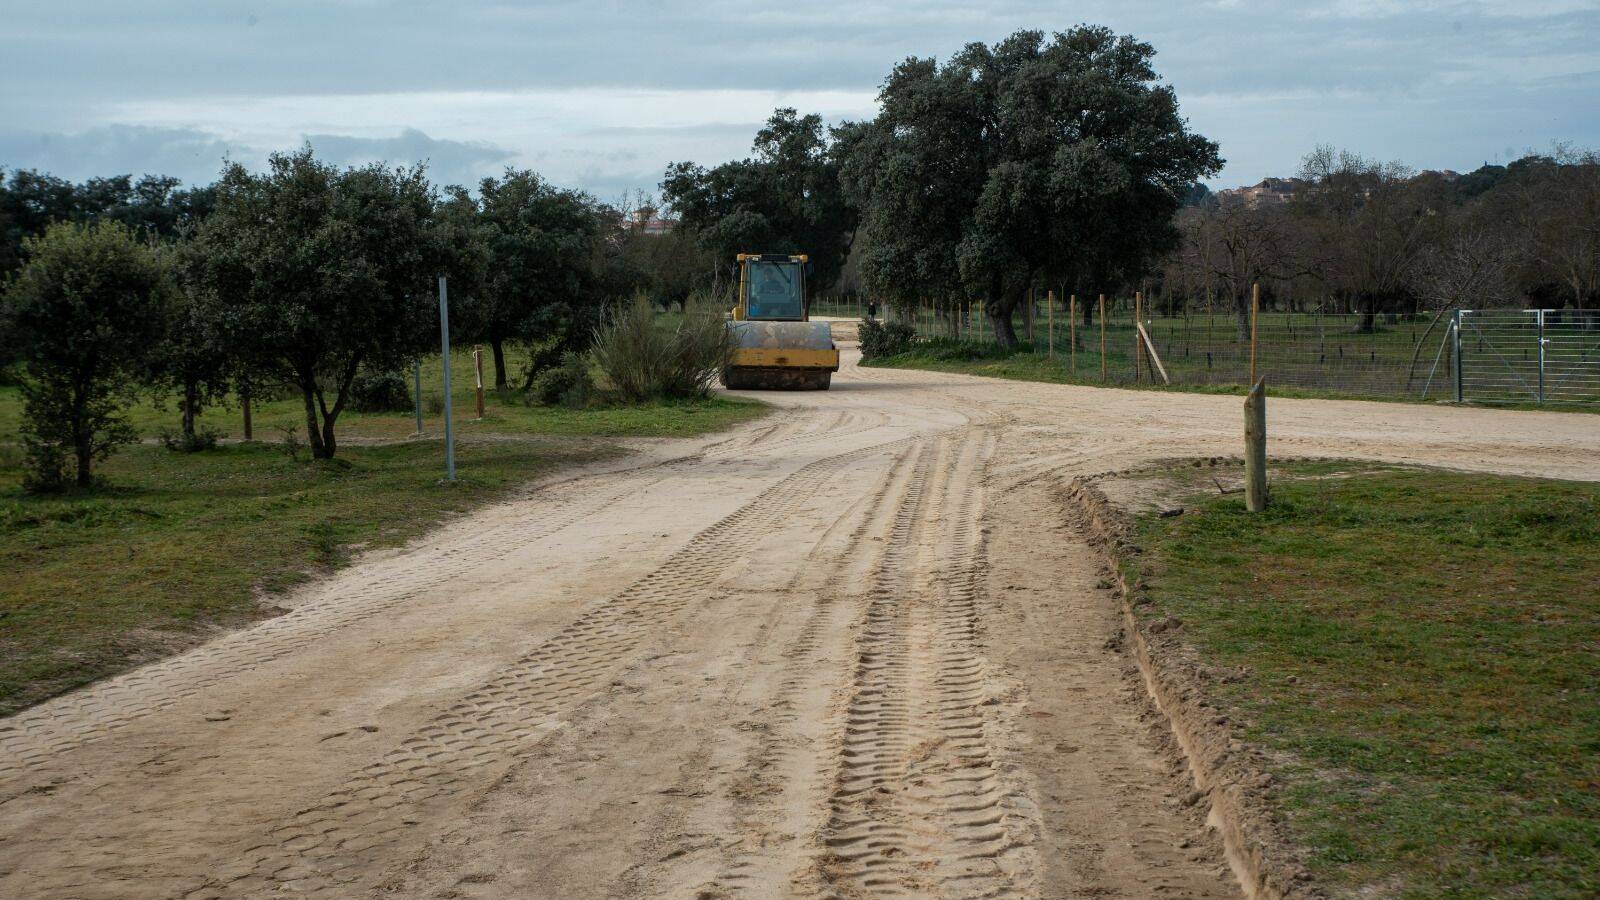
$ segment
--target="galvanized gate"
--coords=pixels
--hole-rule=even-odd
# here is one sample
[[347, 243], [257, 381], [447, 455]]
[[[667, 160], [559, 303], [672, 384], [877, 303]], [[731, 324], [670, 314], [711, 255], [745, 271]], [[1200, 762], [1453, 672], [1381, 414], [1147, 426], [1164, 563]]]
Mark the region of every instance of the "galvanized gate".
[[1592, 310], [1457, 310], [1451, 335], [1457, 399], [1497, 402], [1569, 403], [1600, 403], [1600, 311]]

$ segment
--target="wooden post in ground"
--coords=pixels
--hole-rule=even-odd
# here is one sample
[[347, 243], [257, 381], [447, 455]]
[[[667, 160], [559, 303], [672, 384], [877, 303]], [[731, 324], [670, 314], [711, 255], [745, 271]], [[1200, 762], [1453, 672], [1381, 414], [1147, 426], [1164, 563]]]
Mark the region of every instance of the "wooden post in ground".
[[1143, 364], [1143, 348], [1139, 333], [1139, 326], [1143, 321], [1142, 308], [1142, 292], [1135, 292], [1133, 311], [1134, 331], [1132, 337], [1134, 344], [1134, 380], [1136, 384], [1142, 382]]
[[1254, 383], [1245, 399], [1245, 443], [1246, 503], [1248, 511], [1257, 512], [1265, 510], [1268, 504], [1268, 483], [1267, 478], [1265, 377]]
[[1071, 370], [1075, 376], [1076, 370], [1076, 308], [1075, 293], [1070, 298], [1069, 325]]
[[485, 396], [483, 375], [482, 350], [480, 346], [475, 346], [473, 352], [476, 383], [476, 407], [477, 419], [482, 420], [485, 416]]
[[1048, 357], [1052, 361], [1054, 360], [1053, 325], [1054, 292], [1051, 290], [1047, 292], [1047, 335]]
[[1106, 295], [1101, 295], [1101, 381], [1106, 381]]
[[1251, 386], [1256, 383], [1258, 375], [1257, 368], [1257, 323], [1259, 311], [1259, 283], [1254, 283], [1252, 287], [1251, 326], [1250, 382]]

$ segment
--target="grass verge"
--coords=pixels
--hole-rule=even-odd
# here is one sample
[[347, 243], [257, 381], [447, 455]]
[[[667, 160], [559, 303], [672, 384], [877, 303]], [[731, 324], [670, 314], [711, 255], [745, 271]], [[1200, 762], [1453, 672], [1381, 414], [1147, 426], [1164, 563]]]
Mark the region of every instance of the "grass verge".
[[[20, 492], [20, 452], [14, 442], [18, 403], [15, 387], [0, 389], [0, 492], [0, 651], [0, 716], [69, 689], [194, 644], [216, 631], [272, 613], [270, 598], [311, 576], [341, 566], [357, 549], [398, 545], [448, 518], [507, 495], [508, 491], [559, 466], [594, 460], [622, 452], [612, 437], [681, 436], [717, 430], [764, 414], [763, 404], [720, 399], [576, 410], [526, 405], [490, 396], [484, 421], [472, 421], [471, 390], [456, 393], [459, 481], [442, 483], [442, 449], [438, 440], [402, 440], [415, 429], [409, 414], [346, 414], [339, 421], [339, 459], [327, 464], [284, 453], [279, 428], [296, 424], [296, 401], [281, 400], [257, 406], [255, 443], [227, 443], [215, 451], [182, 455], [150, 443], [124, 448], [97, 470], [107, 485], [87, 492], [41, 497]], [[143, 406], [132, 417], [147, 437], [169, 422], [174, 412]], [[212, 423], [237, 422], [236, 411], [221, 407], [207, 414]], [[437, 438], [439, 418], [435, 414], [425, 424]]]
[[1600, 593], [1600, 485], [1410, 469], [1353, 468], [1350, 464], [1292, 464], [1275, 480], [1271, 510], [1250, 516], [1237, 495], [1191, 494], [1182, 517], [1140, 517], [1131, 575], [1143, 578], [1141, 616], [1178, 617], [1187, 639], [1209, 663], [1244, 669], [1243, 679], [1218, 685], [1214, 699], [1233, 723], [1236, 735], [1266, 748], [1283, 822], [1317, 881], [1339, 894], [1426, 897], [1469, 896], [1590, 897], [1600, 890]]

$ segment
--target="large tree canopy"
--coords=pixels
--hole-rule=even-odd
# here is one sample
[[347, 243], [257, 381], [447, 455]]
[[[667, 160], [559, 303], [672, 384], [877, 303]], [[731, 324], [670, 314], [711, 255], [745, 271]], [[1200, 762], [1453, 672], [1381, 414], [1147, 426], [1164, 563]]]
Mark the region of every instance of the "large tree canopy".
[[525, 340], [536, 347], [531, 372], [585, 341], [596, 320], [599, 299], [595, 296], [595, 245], [601, 235], [601, 213], [595, 201], [586, 194], [554, 187], [531, 171], [508, 169], [501, 178], [485, 178], [479, 186], [481, 216], [488, 253], [488, 270], [474, 309], [475, 335], [491, 345], [494, 357], [496, 387], [507, 385], [503, 346], [509, 340]]
[[378, 371], [393, 370], [430, 345], [434, 329], [433, 279], [446, 262], [433, 226], [434, 196], [421, 167], [392, 170], [376, 165], [342, 171], [313, 159], [310, 149], [272, 156], [269, 171], [258, 175], [230, 165], [219, 184], [217, 208], [195, 235], [199, 297], [235, 353], [254, 372], [296, 387], [303, 396], [309, 441], [315, 458], [332, 458], [336, 451], [334, 424], [349, 399], [351, 385], [362, 365]]
[[1100, 27], [1081, 26], [1047, 39], [1041, 31], [1021, 31], [992, 47], [972, 43], [942, 66], [932, 59], [910, 58], [896, 67], [880, 92], [881, 114], [871, 122], [847, 124], [836, 130], [846, 195], [861, 212], [862, 274], [868, 288], [896, 302], [956, 296], [984, 298], [1001, 344], [1015, 344], [1011, 315], [1031, 285], [1066, 283], [1086, 291], [1137, 277], [1177, 241], [1172, 219], [1196, 180], [1216, 173], [1222, 165], [1216, 144], [1188, 130], [1171, 87], [1158, 83], [1151, 45]]
[[754, 157], [709, 168], [686, 162], [670, 165], [661, 186], [664, 198], [718, 266], [732, 267], [737, 252], [806, 253], [814, 263], [813, 286], [823, 290], [837, 282], [849, 250], [855, 225], [855, 214], [843, 198], [829, 138], [819, 115], [799, 116], [793, 107], [776, 110], [754, 139]]

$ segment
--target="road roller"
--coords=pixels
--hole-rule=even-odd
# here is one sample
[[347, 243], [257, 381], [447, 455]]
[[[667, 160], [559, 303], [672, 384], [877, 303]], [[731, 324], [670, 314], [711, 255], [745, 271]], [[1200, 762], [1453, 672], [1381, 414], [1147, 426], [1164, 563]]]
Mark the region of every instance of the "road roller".
[[807, 255], [771, 254], [737, 254], [740, 274], [737, 304], [729, 315], [732, 351], [720, 379], [729, 389], [792, 390], [828, 390], [832, 373], [839, 369], [839, 353], [833, 342], [828, 322], [810, 322], [805, 280], [810, 267]]

